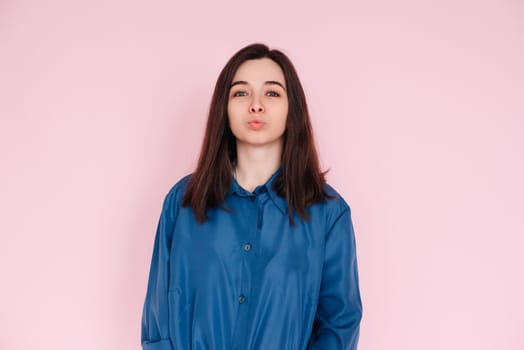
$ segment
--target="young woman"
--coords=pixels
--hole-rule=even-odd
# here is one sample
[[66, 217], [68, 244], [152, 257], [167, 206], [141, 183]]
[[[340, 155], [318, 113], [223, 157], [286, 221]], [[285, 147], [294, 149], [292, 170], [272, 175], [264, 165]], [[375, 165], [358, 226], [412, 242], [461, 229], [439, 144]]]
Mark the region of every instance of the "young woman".
[[295, 69], [286, 55], [261, 44], [253, 44], [242, 49], [229, 60], [218, 77], [211, 103], [204, 140], [196, 170], [178, 181], [166, 196], [157, 229], [142, 322], [142, 345], [144, 350], [314, 350], [356, 349], [362, 310], [359, 289], [354, 233], [349, 205], [326, 181], [320, 169], [304, 93]]

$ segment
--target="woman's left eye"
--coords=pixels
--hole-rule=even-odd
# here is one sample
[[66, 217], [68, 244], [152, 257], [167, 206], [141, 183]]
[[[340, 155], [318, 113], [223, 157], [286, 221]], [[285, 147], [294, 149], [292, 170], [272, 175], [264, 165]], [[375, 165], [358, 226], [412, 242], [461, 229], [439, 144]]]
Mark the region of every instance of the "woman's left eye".
[[270, 91], [266, 94], [271, 97], [276, 97], [280, 96], [277, 92], [273, 91]]

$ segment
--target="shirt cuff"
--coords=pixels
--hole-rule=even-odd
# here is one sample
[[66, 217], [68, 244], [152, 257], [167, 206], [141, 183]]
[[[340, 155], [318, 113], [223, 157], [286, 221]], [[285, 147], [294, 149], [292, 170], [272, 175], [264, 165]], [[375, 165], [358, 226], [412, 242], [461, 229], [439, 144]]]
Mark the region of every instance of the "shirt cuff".
[[170, 340], [168, 339], [164, 339], [162, 340], [151, 342], [146, 342], [142, 344], [142, 346], [143, 350], [173, 350], [173, 348]]

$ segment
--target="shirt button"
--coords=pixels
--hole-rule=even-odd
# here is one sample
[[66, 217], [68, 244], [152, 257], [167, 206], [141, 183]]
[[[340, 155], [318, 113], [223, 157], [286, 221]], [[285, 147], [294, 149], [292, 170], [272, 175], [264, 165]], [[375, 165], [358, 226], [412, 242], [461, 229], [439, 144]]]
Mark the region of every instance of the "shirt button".
[[243, 248], [244, 248], [245, 251], [248, 252], [250, 251], [252, 247], [250, 243], [246, 243]]
[[250, 201], [255, 201], [256, 197], [254, 196], [250, 196]]
[[243, 304], [245, 301], [245, 297], [242, 293], [238, 298], [238, 302], [241, 304]]

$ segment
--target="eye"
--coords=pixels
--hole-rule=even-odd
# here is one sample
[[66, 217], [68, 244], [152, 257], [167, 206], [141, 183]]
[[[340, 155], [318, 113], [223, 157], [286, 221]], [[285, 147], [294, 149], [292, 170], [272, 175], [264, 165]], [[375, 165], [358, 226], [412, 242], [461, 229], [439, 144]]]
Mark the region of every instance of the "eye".
[[245, 96], [248, 94], [244, 91], [237, 91], [233, 93], [232, 96], [235, 97], [240, 97]]
[[279, 97], [280, 95], [280, 94], [274, 91], [269, 91], [268, 93], [267, 91], [267, 96], [274, 97]]

